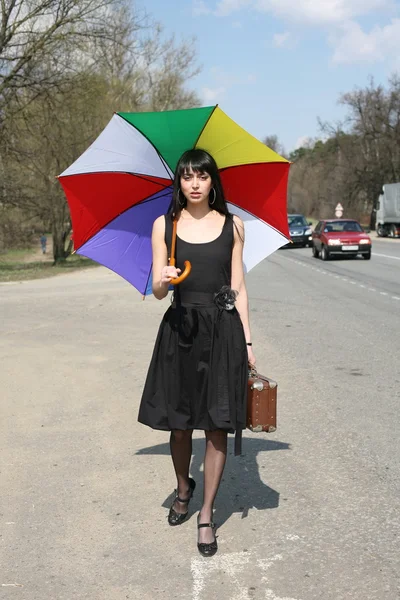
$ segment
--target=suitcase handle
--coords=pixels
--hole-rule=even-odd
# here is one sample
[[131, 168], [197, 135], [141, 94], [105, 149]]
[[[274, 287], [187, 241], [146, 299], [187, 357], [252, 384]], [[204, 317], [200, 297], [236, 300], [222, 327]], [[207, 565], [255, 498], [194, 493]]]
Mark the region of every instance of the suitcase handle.
[[257, 370], [255, 366], [250, 364], [248, 364], [249, 370], [249, 379], [251, 378], [255, 378], [260, 377], [269, 383], [270, 389], [275, 389], [273, 388], [277, 387], [277, 382], [266, 377], [258, 374]]
[[249, 373], [249, 378], [256, 377], [258, 375], [256, 367], [250, 363], [248, 363]]

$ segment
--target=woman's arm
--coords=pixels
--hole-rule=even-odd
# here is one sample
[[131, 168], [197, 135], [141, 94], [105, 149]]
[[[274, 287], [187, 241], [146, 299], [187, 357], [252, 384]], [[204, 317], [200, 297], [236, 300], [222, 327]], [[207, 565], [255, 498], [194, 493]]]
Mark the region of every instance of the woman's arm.
[[165, 216], [160, 216], [154, 221], [152, 232], [152, 245], [153, 263], [152, 272], [153, 276], [152, 283], [152, 291], [154, 296], [160, 300], [166, 297], [171, 279], [177, 277], [181, 270], [168, 266], [168, 254], [165, 242]]
[[[242, 220], [236, 214], [234, 217], [234, 242], [232, 254], [232, 265], [231, 288], [238, 292], [236, 303], [236, 307], [239, 313], [243, 326], [246, 342], [251, 342], [251, 335], [249, 319], [249, 311], [247, 290], [245, 283], [243, 265], [244, 227]], [[255, 357], [251, 346], [247, 346], [248, 350], [248, 356], [250, 364], [255, 364]]]

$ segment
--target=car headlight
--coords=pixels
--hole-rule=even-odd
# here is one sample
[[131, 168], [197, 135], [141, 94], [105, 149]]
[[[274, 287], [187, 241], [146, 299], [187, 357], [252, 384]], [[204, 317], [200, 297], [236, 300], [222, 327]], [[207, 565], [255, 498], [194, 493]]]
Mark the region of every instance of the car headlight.
[[359, 243], [362, 244], [370, 244], [371, 242], [371, 240], [369, 239], [361, 239]]
[[312, 231], [311, 227], [310, 229], [309, 227], [307, 230], [306, 228], [304, 235], [311, 235]]
[[341, 241], [338, 239], [329, 239], [328, 241], [328, 245], [332, 246], [336, 246], [341, 245]]

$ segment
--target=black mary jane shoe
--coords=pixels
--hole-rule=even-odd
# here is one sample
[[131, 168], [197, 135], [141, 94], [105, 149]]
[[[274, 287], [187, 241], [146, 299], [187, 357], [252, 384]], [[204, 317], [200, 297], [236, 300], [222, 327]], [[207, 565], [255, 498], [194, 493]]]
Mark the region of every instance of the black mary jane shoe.
[[210, 543], [199, 543], [197, 544], [200, 554], [205, 557], [211, 557], [217, 553], [218, 547], [217, 541], [215, 533], [217, 528], [213, 522], [209, 522], [211, 523], [206, 523], [202, 524], [198, 523], [198, 529], [208, 527], [212, 527], [214, 534], [214, 541]]
[[178, 490], [175, 490], [176, 495], [169, 512], [168, 518], [168, 522], [170, 526], [175, 526], [179, 525], [185, 521], [188, 515], [188, 510], [184, 513], [179, 513], [175, 511], [174, 506], [175, 501], [179, 501], [180, 503], [189, 505], [191, 499], [196, 486], [196, 482], [191, 478], [189, 478], [189, 491], [190, 493], [188, 499], [181, 499], [178, 494]]

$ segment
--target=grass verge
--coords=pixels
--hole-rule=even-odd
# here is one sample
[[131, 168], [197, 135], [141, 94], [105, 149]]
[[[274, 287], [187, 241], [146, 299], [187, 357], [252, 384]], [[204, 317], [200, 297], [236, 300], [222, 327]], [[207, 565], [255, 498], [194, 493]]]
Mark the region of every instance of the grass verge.
[[76, 255], [70, 256], [65, 262], [54, 265], [51, 260], [45, 261], [27, 261], [22, 259], [27, 256], [27, 251], [13, 251], [2, 256], [0, 254], [0, 282], [22, 281], [49, 277], [89, 267], [98, 266], [95, 262], [87, 258]]

